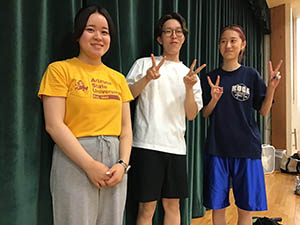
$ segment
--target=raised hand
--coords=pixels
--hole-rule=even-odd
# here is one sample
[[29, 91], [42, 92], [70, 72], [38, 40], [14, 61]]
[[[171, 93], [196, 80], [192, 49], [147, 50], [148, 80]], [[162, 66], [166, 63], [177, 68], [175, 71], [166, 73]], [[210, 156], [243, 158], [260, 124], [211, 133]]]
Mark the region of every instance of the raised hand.
[[193, 87], [197, 82], [198, 80], [197, 72], [198, 74], [205, 66], [206, 68], [206, 64], [204, 64], [199, 67], [194, 71], [194, 66], [195, 68], [196, 62], [197, 60], [195, 59], [191, 65], [190, 67], [190, 71], [188, 73], [184, 78], [183, 80], [186, 87], [189, 88]]
[[213, 84], [209, 76], [207, 76], [208, 83], [211, 88], [211, 96], [213, 100], [218, 101], [221, 97], [223, 93], [223, 87], [220, 87], [219, 85], [220, 81], [220, 77], [218, 74], [217, 79], [215, 84]]
[[158, 79], [160, 76], [159, 70], [161, 66], [162, 66], [166, 59], [166, 56], [163, 57], [163, 58], [157, 66], [156, 65], [155, 59], [153, 54], [151, 54], [152, 63], [152, 67], [149, 68], [146, 73], [146, 77], [149, 81], [152, 80]]
[[282, 61], [281, 59], [275, 70], [273, 70], [272, 62], [270, 60], [269, 63], [269, 76], [268, 87], [270, 87], [274, 89], [276, 89], [276, 88], [280, 82], [281, 77], [280, 74], [279, 70], [281, 66], [282, 62], [283, 64], [283, 59]]

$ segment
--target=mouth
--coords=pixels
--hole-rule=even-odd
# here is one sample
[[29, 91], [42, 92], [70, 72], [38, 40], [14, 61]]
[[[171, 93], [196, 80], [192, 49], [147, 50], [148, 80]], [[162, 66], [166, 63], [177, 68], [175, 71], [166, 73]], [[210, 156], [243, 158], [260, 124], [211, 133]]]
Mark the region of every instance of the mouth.
[[91, 46], [97, 48], [102, 48], [104, 46], [102, 44], [96, 43], [91, 43]]

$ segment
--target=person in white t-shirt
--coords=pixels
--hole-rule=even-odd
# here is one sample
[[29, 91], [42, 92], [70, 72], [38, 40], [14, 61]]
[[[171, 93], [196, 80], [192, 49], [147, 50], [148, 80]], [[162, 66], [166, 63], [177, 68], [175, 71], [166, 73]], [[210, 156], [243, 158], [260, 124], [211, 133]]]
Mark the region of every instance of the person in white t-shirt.
[[194, 119], [202, 107], [202, 94], [200, 82], [197, 75], [206, 65], [204, 64], [195, 70], [196, 61], [195, 59], [189, 69], [179, 59], [180, 51], [188, 33], [185, 20], [179, 13], [171, 13], [160, 18], [155, 28], [155, 38], [164, 50], [162, 56], [155, 57], [152, 53], [150, 57], [138, 59], [131, 68], [127, 76], [127, 80], [130, 89], [133, 95], [137, 100], [134, 122], [133, 135], [133, 148], [131, 160], [132, 168], [131, 176], [135, 195], [139, 203], [139, 207], [137, 219], [137, 225], [141, 225], [152, 224], [152, 218], [154, 214], [157, 201], [162, 199], [164, 211], [164, 224], [180, 225], [180, 213], [179, 200], [188, 196], [187, 186], [185, 133], [186, 129], [186, 117], [190, 120]]

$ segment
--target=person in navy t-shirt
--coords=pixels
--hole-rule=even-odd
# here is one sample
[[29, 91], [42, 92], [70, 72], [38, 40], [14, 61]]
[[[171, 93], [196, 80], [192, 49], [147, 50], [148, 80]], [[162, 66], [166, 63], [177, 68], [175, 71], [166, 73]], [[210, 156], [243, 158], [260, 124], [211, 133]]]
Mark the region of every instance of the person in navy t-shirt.
[[238, 224], [248, 225], [252, 224], [252, 218], [251, 211], [260, 211], [267, 210], [267, 206], [264, 177], [261, 159], [261, 140], [259, 130], [254, 116], [255, 109], [264, 116], [268, 114], [272, 105], [275, 90], [280, 81], [279, 69], [282, 63], [281, 60], [274, 71], [271, 62], [269, 62], [269, 75], [268, 88], [265, 84], [257, 70], [240, 64], [246, 45], [246, 37], [241, 27], [234, 25], [223, 28], [219, 44], [220, 52], [223, 58], [223, 65], [219, 68], [211, 72], [206, 76], [201, 78], [201, 82], [203, 94], [203, 105], [202, 114], [205, 118], [209, 117], [209, 129], [205, 146], [204, 195], [204, 206], [213, 210], [212, 217], [214, 225], [226, 224], [225, 209], [230, 204], [229, 199], [230, 179], [232, 182], [232, 186], [236, 205], [238, 209]]

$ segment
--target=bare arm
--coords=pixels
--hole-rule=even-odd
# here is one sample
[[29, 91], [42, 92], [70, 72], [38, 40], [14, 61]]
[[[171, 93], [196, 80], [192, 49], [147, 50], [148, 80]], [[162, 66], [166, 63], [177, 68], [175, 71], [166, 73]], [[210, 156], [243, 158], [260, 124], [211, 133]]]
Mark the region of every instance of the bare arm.
[[211, 89], [211, 99], [209, 103], [205, 106], [203, 107], [202, 112], [203, 117], [206, 118], [210, 116], [214, 109], [217, 103], [221, 97], [223, 93], [223, 87], [221, 87], [219, 86], [220, 80], [220, 76], [218, 75], [217, 79], [216, 84], [213, 84], [210, 78], [211, 77], [207, 77], [209, 85], [210, 85]]
[[[131, 151], [132, 143], [132, 131], [131, 124], [130, 107], [129, 102], [126, 102], [122, 104], [122, 128], [120, 136], [120, 159], [124, 161], [125, 163], [129, 164], [130, 155]], [[111, 179], [107, 181], [107, 185], [109, 186], [113, 186], [121, 182], [125, 171], [125, 169], [121, 164], [117, 163], [108, 171], [112, 174], [112, 175]]]
[[159, 70], [161, 66], [162, 66], [166, 59], [166, 57], [163, 57], [163, 58], [157, 66], [156, 65], [155, 59], [153, 54], [151, 54], [152, 63], [152, 67], [149, 68], [146, 73], [146, 76], [145, 76], [138, 81], [133, 84], [129, 85], [129, 87], [134, 98], [138, 97], [148, 83], [152, 80], [158, 79], [160, 77]]
[[138, 81], [133, 84], [129, 85], [130, 90], [134, 98], [138, 97], [145, 87], [151, 80], [148, 79], [147, 76], [145, 76]]
[[210, 116], [214, 109], [217, 103], [217, 101], [213, 99], [211, 99], [209, 103], [205, 106], [202, 109], [202, 114], [204, 118], [206, 118]]
[[262, 104], [260, 111], [259, 111], [261, 115], [266, 116], [269, 112], [272, 106], [273, 99], [275, 92], [276, 89], [279, 84], [281, 78], [279, 70], [283, 61], [281, 60], [274, 71], [273, 70], [272, 63], [273, 62], [269, 61], [269, 77], [268, 86], [267, 88], [266, 95]]
[[190, 67], [190, 71], [188, 73], [184, 78], [184, 82], [186, 90], [186, 94], [185, 98], [184, 105], [186, 116], [188, 119], [189, 120], [194, 120], [198, 113], [198, 107], [196, 102], [195, 101], [193, 90], [193, 86], [197, 83], [199, 78], [198, 79], [197, 73], [198, 73], [207, 65], [205, 64], [204, 64], [199, 67], [194, 71], [194, 68], [196, 64], [196, 58], [191, 65]]
[[260, 110], [259, 111], [261, 115], [266, 116], [269, 112], [272, 106], [273, 99], [275, 91], [275, 89], [267, 88], [266, 96], [265, 97]]
[[188, 120], [194, 120], [198, 113], [198, 107], [195, 101], [194, 97], [193, 88], [186, 88], [186, 94], [185, 98], [184, 105], [186, 116]]
[[104, 181], [109, 178], [105, 173], [110, 169], [103, 164], [95, 160], [86, 152], [77, 139], [70, 130], [64, 123], [65, 111], [65, 97], [55, 97], [43, 96], [43, 103], [45, 120], [46, 126], [46, 130], [50, 135], [54, 141], [65, 154], [76, 164], [84, 170], [93, 184], [99, 188], [106, 185]]

